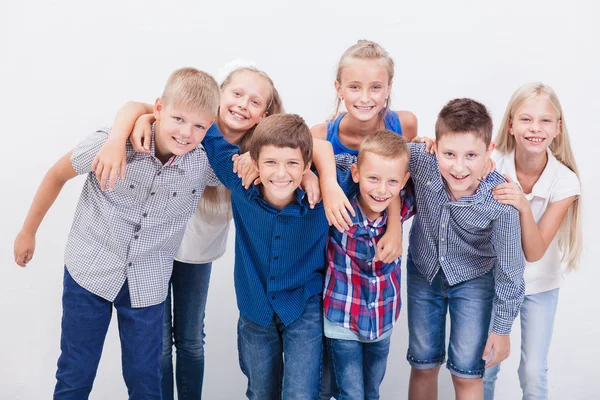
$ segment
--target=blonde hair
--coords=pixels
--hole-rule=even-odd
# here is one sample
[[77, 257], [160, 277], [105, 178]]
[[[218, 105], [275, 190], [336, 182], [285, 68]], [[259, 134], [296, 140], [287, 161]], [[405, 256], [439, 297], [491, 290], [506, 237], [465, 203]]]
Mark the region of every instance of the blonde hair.
[[[250, 71], [262, 77], [269, 87], [271, 96], [267, 104], [266, 111], [267, 115], [274, 115], [283, 113], [284, 111], [281, 98], [271, 78], [267, 73], [252, 66], [245, 66], [236, 68], [228, 74], [219, 87], [222, 92], [230, 83], [233, 77], [238, 73], [244, 71]], [[222, 203], [226, 203], [227, 208], [231, 213], [230, 193], [228, 190], [225, 199], [220, 198], [216, 187], [207, 187], [204, 192], [203, 197], [198, 207], [209, 216], [213, 216], [220, 212]], [[254, 132], [256, 125], [251, 128], [235, 143], [239, 146], [242, 153], [246, 152], [248, 143]], [[217, 116], [217, 126], [223, 124]]]
[[[388, 76], [388, 84], [392, 83], [394, 76], [394, 62], [385, 49], [375, 42], [366, 40], [360, 40], [344, 52], [338, 64], [336, 74], [336, 82], [341, 85], [341, 77], [343, 69], [349, 65], [354, 59], [365, 59], [378, 61], [386, 68]], [[384, 118], [390, 108], [391, 102], [391, 92], [383, 109], [380, 111], [380, 118]], [[339, 112], [342, 101], [339, 97], [336, 96], [336, 106], [333, 115], [334, 116]]]
[[214, 78], [209, 74], [191, 67], [179, 69], [173, 72], [168, 79], [161, 97], [164, 104], [169, 104], [175, 107], [197, 110], [215, 115], [219, 106], [220, 98], [220, 93], [218, 85]]
[[371, 153], [387, 159], [405, 158], [407, 163], [410, 157], [410, 153], [406, 139], [394, 132], [387, 130], [380, 130], [364, 139], [360, 146], [357, 159], [357, 164], [359, 167], [366, 153]]
[[[557, 117], [560, 122], [560, 134], [555, 137], [549, 148], [553, 155], [562, 163], [575, 173], [579, 179], [579, 174], [571, 146], [567, 127], [561, 104], [554, 90], [549, 86], [539, 82], [532, 82], [524, 85], [515, 91], [509, 102], [497, 135], [495, 139], [497, 149], [502, 153], [509, 153], [515, 151], [516, 143], [514, 136], [509, 133], [515, 112], [527, 101], [538, 96], [542, 96], [550, 102], [557, 113]], [[577, 269], [582, 249], [581, 204], [579, 195], [570, 207], [560, 227], [558, 242], [561, 253], [561, 261], [567, 265], [569, 270]]]

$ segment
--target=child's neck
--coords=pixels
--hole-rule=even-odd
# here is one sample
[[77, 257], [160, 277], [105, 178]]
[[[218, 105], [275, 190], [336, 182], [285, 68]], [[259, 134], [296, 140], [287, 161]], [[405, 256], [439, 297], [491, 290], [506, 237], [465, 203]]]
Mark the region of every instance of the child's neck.
[[[155, 156], [163, 165], [167, 163], [173, 155], [173, 154], [167, 151], [162, 148], [161, 143], [154, 140], [155, 153]], [[159, 123], [155, 124], [155, 130], [154, 139], [157, 137], [160, 137], [159, 132], [160, 134], [160, 128]]]
[[224, 139], [228, 142], [234, 144], [238, 142], [247, 132], [248, 131], [244, 131], [242, 132], [233, 130], [228, 126], [226, 124], [222, 123], [219, 120], [218, 125], [220, 130], [222, 134]]
[[533, 187], [542, 174], [547, 164], [548, 158], [547, 152], [535, 154], [527, 153], [516, 148], [515, 151], [515, 170], [517, 177], [516, 177], [524, 192], [527, 194], [531, 193]]
[[378, 116], [368, 121], [361, 121], [356, 119], [349, 113], [347, 113], [340, 123], [340, 128], [339, 130], [344, 136], [357, 137], [361, 139], [361, 143], [365, 137], [369, 136], [381, 128], [386, 126], [382, 119]]
[[383, 212], [381, 212], [373, 211], [366, 203], [360, 194], [357, 197], [358, 202], [362, 210], [365, 214], [369, 220], [374, 221], [383, 215]]
[[296, 194], [295, 190], [291, 193], [289, 197], [285, 199], [278, 199], [270, 195], [263, 185], [259, 185], [259, 191], [263, 199], [268, 203], [280, 210], [282, 210], [288, 205], [292, 203]]

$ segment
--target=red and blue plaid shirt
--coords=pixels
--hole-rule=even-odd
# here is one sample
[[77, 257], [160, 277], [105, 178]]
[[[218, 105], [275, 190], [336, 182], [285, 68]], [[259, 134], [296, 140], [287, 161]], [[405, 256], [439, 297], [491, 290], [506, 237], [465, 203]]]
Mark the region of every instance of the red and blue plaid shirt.
[[[350, 201], [356, 214], [352, 219], [354, 223], [348, 231], [341, 233], [334, 228], [330, 229], [330, 233], [327, 250], [328, 266], [324, 287], [324, 316], [333, 323], [350, 330], [363, 339], [374, 340], [393, 327], [399, 315], [401, 307], [400, 289], [401, 279], [401, 257], [387, 265], [381, 261], [373, 262], [378, 242], [385, 232], [387, 220], [387, 209], [375, 222], [368, 219], [355, 197]], [[403, 222], [414, 214], [414, 197], [410, 180], [400, 194], [402, 202], [401, 214]]]

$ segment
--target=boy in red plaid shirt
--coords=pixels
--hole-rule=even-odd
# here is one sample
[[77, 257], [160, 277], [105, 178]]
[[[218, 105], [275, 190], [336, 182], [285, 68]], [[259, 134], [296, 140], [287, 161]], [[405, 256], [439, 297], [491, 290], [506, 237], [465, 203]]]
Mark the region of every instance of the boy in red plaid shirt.
[[355, 212], [350, 229], [342, 233], [331, 227], [327, 251], [328, 264], [324, 293], [324, 329], [331, 351], [335, 371], [342, 398], [347, 399], [379, 399], [379, 387], [385, 373], [392, 329], [399, 315], [401, 306], [400, 291], [400, 258], [388, 264], [375, 259], [377, 243], [385, 232], [387, 220], [387, 206], [400, 194], [402, 207], [402, 222], [414, 214], [414, 199], [410, 184], [404, 187], [409, 178], [408, 167], [410, 153], [405, 139], [391, 131], [379, 131], [364, 140], [360, 147], [357, 162], [351, 166], [353, 180], [359, 184], [360, 191], [350, 202]]

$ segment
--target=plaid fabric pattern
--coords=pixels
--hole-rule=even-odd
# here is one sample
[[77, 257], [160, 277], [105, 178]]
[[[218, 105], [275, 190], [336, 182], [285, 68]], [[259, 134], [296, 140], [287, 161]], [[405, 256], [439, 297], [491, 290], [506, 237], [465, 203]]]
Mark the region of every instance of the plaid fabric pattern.
[[[353, 218], [353, 224], [348, 231], [342, 233], [331, 227], [327, 251], [328, 265], [323, 294], [325, 318], [334, 323], [354, 332], [362, 339], [375, 340], [393, 327], [400, 313], [401, 305], [400, 287], [401, 283], [401, 257], [387, 265], [380, 261], [374, 262], [377, 244], [385, 232], [387, 220], [387, 210], [375, 221], [370, 221], [361, 208], [355, 196], [350, 202], [356, 214]], [[400, 193], [402, 201], [401, 215], [403, 222], [414, 214], [414, 198], [410, 181]]]
[[481, 182], [475, 194], [456, 201], [451, 201], [439, 169], [436, 156], [426, 153], [424, 144], [409, 143], [411, 154], [409, 165], [409, 172], [414, 183], [417, 214], [412, 224], [409, 239], [409, 254], [418, 270], [431, 282], [437, 273], [442, 269], [450, 285], [477, 278], [494, 268], [495, 283], [494, 316], [493, 332], [502, 335], [509, 334], [514, 320], [518, 314], [525, 292], [525, 285], [523, 277], [525, 262], [521, 244], [521, 235], [519, 215], [517, 210], [511, 206], [500, 204], [493, 199], [492, 190], [496, 185], [506, 182], [496, 170]]
[[207, 185], [215, 186], [220, 185], [210, 166], [204, 149], [200, 146], [184, 156], [174, 156], [164, 165], [155, 157], [154, 134], [149, 153], [136, 153], [128, 141], [126, 149], [127, 167], [125, 180], [118, 179], [113, 191], [102, 191], [95, 173], [91, 171], [92, 161], [108, 137], [111, 129], [100, 129], [87, 137], [73, 150], [70, 163], [78, 174], [88, 174], [82, 190], [65, 250], [65, 264], [72, 277], [80, 286], [109, 301], [113, 301], [127, 279], [132, 307], [136, 308], [157, 305], [165, 300], [174, 257], [178, 249], [188, 220], [194, 212]]

